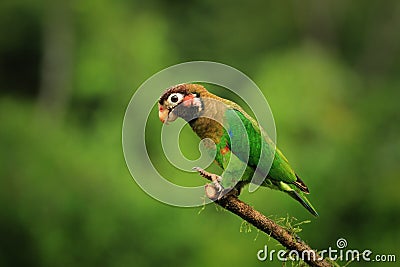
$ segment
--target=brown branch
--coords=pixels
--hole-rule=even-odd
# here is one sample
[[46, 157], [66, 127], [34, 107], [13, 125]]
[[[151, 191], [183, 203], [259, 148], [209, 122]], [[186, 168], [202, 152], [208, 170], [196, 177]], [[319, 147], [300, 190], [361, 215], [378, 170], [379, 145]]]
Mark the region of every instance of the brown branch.
[[[305, 255], [303, 260], [311, 266], [323, 267], [334, 266], [325, 259], [321, 259], [320, 255], [307, 244], [296, 236], [267, 217], [244, 202], [238, 199], [236, 195], [229, 193], [218, 199], [217, 191], [213, 185], [214, 184], [206, 184], [206, 195], [217, 204], [222, 207], [237, 215], [282, 244], [287, 249], [297, 251], [300, 256]], [[211, 180], [211, 178], [202, 174], [204, 178]], [[313, 255], [317, 255], [314, 258]]]

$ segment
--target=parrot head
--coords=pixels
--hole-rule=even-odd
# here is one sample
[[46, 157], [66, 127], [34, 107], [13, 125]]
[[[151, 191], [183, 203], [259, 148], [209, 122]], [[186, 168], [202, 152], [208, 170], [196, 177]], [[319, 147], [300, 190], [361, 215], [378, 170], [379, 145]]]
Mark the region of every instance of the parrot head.
[[162, 123], [166, 123], [175, 121], [179, 117], [189, 121], [199, 116], [203, 108], [202, 96], [209, 92], [202, 86], [197, 84], [181, 84], [169, 88], [163, 93], [158, 102], [159, 116]]

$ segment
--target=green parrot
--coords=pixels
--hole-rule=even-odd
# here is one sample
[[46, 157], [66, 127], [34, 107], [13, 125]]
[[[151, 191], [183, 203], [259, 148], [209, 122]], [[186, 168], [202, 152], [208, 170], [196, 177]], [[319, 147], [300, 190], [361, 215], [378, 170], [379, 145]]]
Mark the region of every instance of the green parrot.
[[204, 86], [197, 84], [180, 84], [169, 88], [162, 94], [158, 102], [159, 116], [162, 123], [171, 123], [179, 117], [188, 122], [192, 129], [200, 138], [205, 140], [205, 146], [214, 149], [215, 161], [224, 171], [221, 176], [207, 172], [199, 167], [192, 168], [202, 175], [211, 178], [218, 192], [225, 192], [235, 188], [238, 196], [243, 186], [252, 182], [273, 189], [283, 191], [299, 202], [314, 216], [318, 216], [317, 212], [304, 194], [309, 194], [309, 190], [306, 185], [293, 170], [285, 157], [254, 119], [245, 112], [238, 104], [215, 95], [207, 91]]

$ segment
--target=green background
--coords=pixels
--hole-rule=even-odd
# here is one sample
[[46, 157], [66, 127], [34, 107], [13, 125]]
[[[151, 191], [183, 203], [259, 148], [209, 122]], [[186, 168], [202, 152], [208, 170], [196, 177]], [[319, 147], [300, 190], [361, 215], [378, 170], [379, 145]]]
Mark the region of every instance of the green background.
[[[281, 249], [278, 244], [253, 228], [247, 232], [238, 217], [209, 205], [199, 214], [200, 208], [177, 208], [160, 203], [144, 193], [132, 179], [125, 164], [121, 144], [121, 130], [125, 108], [135, 91], [148, 77], [168, 66], [190, 60], [208, 60], [222, 62], [243, 71], [258, 84], [270, 104], [276, 123], [278, 145], [311, 190], [310, 199], [321, 215], [315, 220], [297, 203], [282, 193], [262, 188], [254, 194], [244, 193], [243, 199], [265, 214], [276, 218], [292, 216], [301, 221], [310, 219], [311, 223], [303, 225], [300, 236], [316, 249], [335, 248], [337, 238], [345, 238], [352, 249], [370, 249], [376, 254], [399, 254], [400, 168], [399, 110], [400, 86], [400, 1], [260, 1], [256, 2], [224, 1], [148, 1], [106, 0], [66, 1], [2, 0], [0, 7], [0, 266], [282, 266], [280, 262], [259, 262], [255, 254], [267, 244], [270, 249]], [[158, 135], [149, 139], [148, 146], [158, 169], [164, 169], [178, 183], [186, 179], [198, 185], [205, 182], [198, 175], [177, 171], [163, 158]], [[189, 158], [197, 156], [197, 137], [188, 130], [183, 133], [182, 149]], [[158, 131], [162, 127], [154, 107], [149, 126]], [[224, 97], [234, 99], [229, 93], [222, 93]], [[153, 88], [162, 92], [164, 88]]]

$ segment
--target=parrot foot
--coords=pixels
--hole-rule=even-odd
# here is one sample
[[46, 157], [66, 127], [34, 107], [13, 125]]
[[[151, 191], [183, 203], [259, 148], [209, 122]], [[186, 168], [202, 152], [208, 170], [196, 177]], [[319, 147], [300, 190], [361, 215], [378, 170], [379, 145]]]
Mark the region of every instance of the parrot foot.
[[207, 197], [213, 201], [219, 200], [228, 194], [231, 189], [223, 189], [219, 191], [218, 190], [215, 186], [214, 183], [210, 183], [205, 185], [205, 192]]
[[194, 167], [193, 170], [197, 171], [203, 177], [212, 181], [212, 183], [205, 186], [206, 196], [212, 200], [218, 200], [220, 199], [229, 193], [231, 193], [236, 196], [238, 195], [237, 189], [236, 191], [235, 188], [226, 188], [226, 189], [219, 183], [222, 181], [222, 177], [218, 175], [208, 172], [203, 169], [199, 167]]
[[224, 189], [220, 183], [222, 181], [222, 177], [218, 175], [208, 172], [203, 169], [199, 167], [194, 167], [193, 170], [197, 171], [202, 176], [207, 179], [211, 180], [214, 186], [217, 190], [219, 192], [223, 191], [223, 189]]

